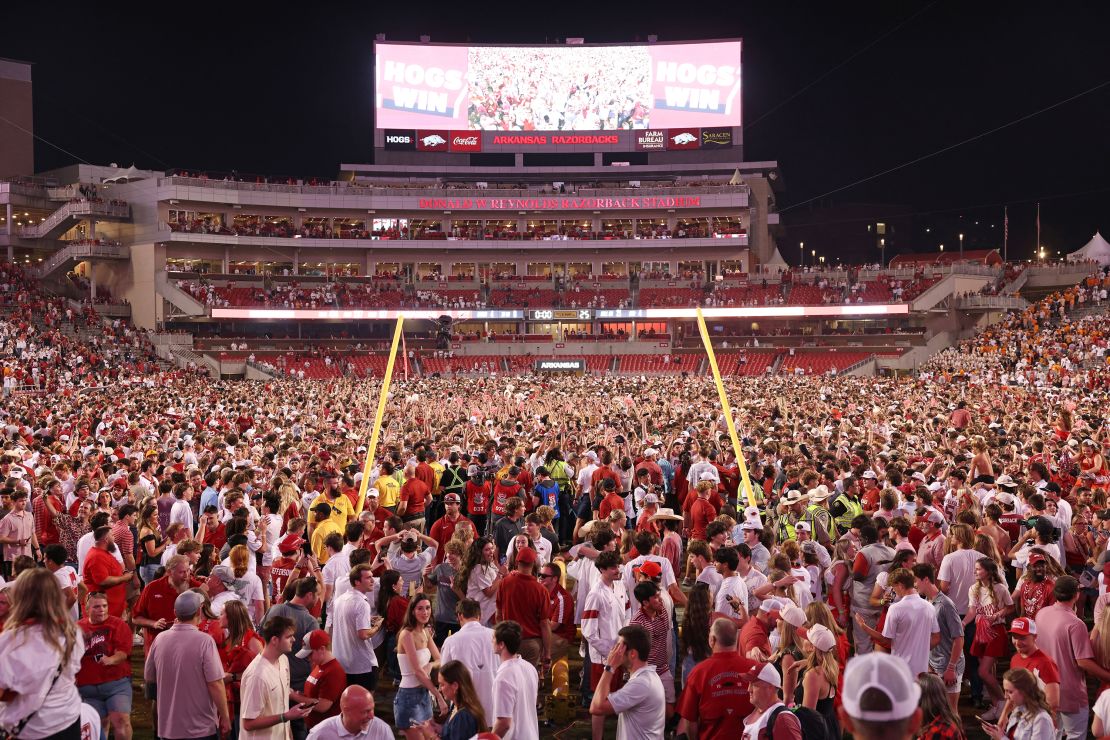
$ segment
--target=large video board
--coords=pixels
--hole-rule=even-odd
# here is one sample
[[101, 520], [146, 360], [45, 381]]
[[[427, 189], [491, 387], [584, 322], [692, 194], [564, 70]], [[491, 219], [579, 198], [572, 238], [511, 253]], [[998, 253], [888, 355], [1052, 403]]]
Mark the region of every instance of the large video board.
[[[375, 43], [375, 122], [376, 128], [432, 132], [421, 137], [436, 145], [435, 132], [482, 131], [508, 135], [535, 132], [582, 132], [681, 129], [721, 129], [741, 126], [741, 40], [626, 45], [484, 46], [381, 42]], [[458, 150], [477, 150], [481, 138], [451, 137], [460, 141]]]

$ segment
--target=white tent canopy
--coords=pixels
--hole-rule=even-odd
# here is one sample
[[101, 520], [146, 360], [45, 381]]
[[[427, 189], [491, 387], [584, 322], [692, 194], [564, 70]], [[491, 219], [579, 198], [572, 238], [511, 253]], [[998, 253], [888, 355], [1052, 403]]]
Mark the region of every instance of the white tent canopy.
[[1089, 260], [1094, 261], [1104, 266], [1110, 265], [1110, 243], [1097, 231], [1089, 242], [1079, 249], [1071, 253], [1067, 257], [1067, 261], [1082, 261]]
[[145, 179], [148, 176], [133, 164], [125, 170], [120, 171], [119, 174], [103, 179], [103, 183], [110, 183], [131, 182], [137, 180]]

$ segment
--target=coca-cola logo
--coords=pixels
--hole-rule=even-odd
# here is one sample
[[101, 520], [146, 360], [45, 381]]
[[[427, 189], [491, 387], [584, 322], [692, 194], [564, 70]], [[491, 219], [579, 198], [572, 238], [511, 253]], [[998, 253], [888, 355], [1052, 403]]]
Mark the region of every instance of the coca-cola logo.
[[451, 132], [449, 140], [449, 150], [455, 152], [480, 152], [482, 148], [481, 136], [477, 133], [473, 132]]

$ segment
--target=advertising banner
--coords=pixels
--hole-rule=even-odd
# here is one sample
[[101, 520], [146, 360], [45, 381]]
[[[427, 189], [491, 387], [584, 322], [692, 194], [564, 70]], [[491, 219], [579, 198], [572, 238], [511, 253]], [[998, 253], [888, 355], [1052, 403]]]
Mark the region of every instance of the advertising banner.
[[384, 132], [384, 148], [388, 150], [415, 150], [416, 134], [415, 130], [399, 130], [389, 129]]
[[701, 128], [701, 148], [731, 147], [733, 144], [733, 129], [728, 127]]
[[668, 129], [666, 136], [667, 150], [683, 150], [696, 149], [700, 148], [701, 142], [701, 137], [700, 130], [695, 128], [685, 128], [681, 129]]
[[417, 151], [431, 152], [432, 151], [447, 151], [450, 132], [445, 130], [417, 130], [415, 145]]
[[636, 151], [657, 151], [666, 150], [667, 146], [667, 131], [659, 129], [650, 129], [648, 130], [638, 131], [634, 133]]
[[470, 130], [510, 132], [635, 130], [741, 126], [741, 40], [713, 42], [661, 44], [542, 46], [478, 46], [381, 42], [375, 44], [374, 108], [377, 128]]
[[482, 140], [479, 132], [461, 131], [451, 131], [448, 146], [449, 151], [456, 152], [482, 152]]

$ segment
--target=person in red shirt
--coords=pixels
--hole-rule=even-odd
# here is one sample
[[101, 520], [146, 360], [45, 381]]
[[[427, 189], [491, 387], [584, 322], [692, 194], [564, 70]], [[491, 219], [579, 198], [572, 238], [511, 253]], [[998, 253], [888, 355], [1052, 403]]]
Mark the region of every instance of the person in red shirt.
[[487, 528], [490, 500], [492, 496], [492, 485], [484, 479], [483, 473], [479, 472], [468, 479], [465, 489], [465, 499], [469, 517], [480, 535], [486, 534]]
[[88, 592], [105, 592], [108, 602], [108, 612], [111, 616], [122, 617], [127, 603], [127, 584], [133, 576], [133, 572], [124, 570], [112, 554], [117, 550], [113, 539], [111, 527], [105, 526], [94, 531], [94, 544], [87, 555], [82, 567], [82, 580]]
[[84, 702], [94, 707], [102, 717], [107, 716], [117, 738], [130, 738], [132, 733], [130, 718], [132, 703], [132, 691], [130, 657], [132, 646], [132, 635], [130, 627], [123, 619], [109, 614], [107, 597], [101, 592], [89, 593], [86, 602], [86, 616], [77, 623], [84, 635], [85, 651], [81, 659], [81, 666], [76, 676], [76, 684]]
[[443, 561], [446, 550], [446, 545], [458, 528], [473, 530], [473, 539], [478, 539], [478, 534], [472, 522], [461, 515], [461, 497], [455, 493], [449, 493], [444, 496], [443, 500], [446, 511], [443, 517], [434, 522], [429, 533], [431, 538], [439, 543], [432, 565], [437, 565]]
[[304, 695], [317, 701], [305, 719], [307, 728], [310, 729], [321, 722], [340, 713], [340, 696], [347, 685], [346, 674], [343, 667], [331, 652], [331, 637], [326, 631], [317, 629], [305, 636], [302, 649], [296, 653], [296, 657], [310, 662], [312, 670], [305, 682]]
[[[1024, 668], [1034, 674], [1043, 684], [1045, 696], [1053, 710], [1058, 710], [1060, 695], [1060, 676], [1056, 662], [1037, 646], [1037, 624], [1031, 617], [1022, 617], [1012, 621], [1009, 631], [1016, 653], [1011, 657], [1010, 666], [1011, 670]], [[1005, 726], [1004, 719], [1012, 708], [1007, 704], [999, 721], [1000, 726]]]
[[[60, 540], [59, 532], [53, 521], [55, 513], [64, 510], [64, 499], [61, 492], [61, 483], [52, 477], [43, 481], [45, 492], [34, 497], [32, 508], [36, 529], [36, 533], [41, 549], [51, 544], [58, 544]], [[49, 506], [46, 504], [49, 497]]]
[[529, 546], [516, 550], [516, 569], [505, 578], [497, 592], [496, 601], [498, 621], [512, 620], [520, 624], [522, 631], [522, 641], [518, 653], [528, 662], [540, 669], [550, 664], [552, 635], [549, 614], [549, 594], [532, 573], [537, 557], [536, 551]]
[[706, 526], [717, 517], [717, 513], [709, 500], [710, 494], [715, 488], [714, 481], [700, 481], [696, 489], [697, 495], [690, 505], [689, 516], [690, 540], [706, 540]]
[[175, 620], [174, 603], [179, 594], [191, 588], [199, 587], [202, 582], [190, 577], [190, 565], [186, 555], [173, 555], [166, 563], [166, 574], [161, 578], [155, 579], [144, 588], [134, 611], [132, 623], [144, 628], [144, 655], [149, 652], [150, 646], [156, 636], [173, 625]]
[[1013, 593], [1013, 600], [1020, 610], [1018, 614], [1031, 620], [1036, 618], [1037, 613], [1044, 607], [1055, 603], [1054, 589], [1056, 580], [1047, 576], [1047, 565], [1045, 555], [1035, 550], [1028, 558], [1028, 566]]
[[507, 515], [506, 504], [511, 497], [519, 497], [523, 500], [528, 497], [516, 477], [519, 473], [519, 469], [514, 466], [509, 469], [508, 476], [497, 481], [493, 489], [492, 502], [492, 513], [496, 519]]
[[283, 592], [288, 583], [307, 576], [313, 571], [306, 561], [307, 557], [302, 550], [305, 541], [296, 534], [290, 533], [280, 540], [277, 545], [280, 557], [274, 560], [271, 567], [270, 576], [273, 589], [274, 603], [281, 603]]
[[599, 504], [598, 511], [598, 519], [607, 519], [609, 515], [614, 509], [624, 511], [624, 499], [617, 492], [617, 483], [611, 478], [605, 477], [600, 480], [601, 488], [603, 495]]
[[569, 653], [569, 645], [573, 642], [576, 635], [575, 612], [575, 601], [573, 596], [560, 582], [560, 569], [556, 563], [547, 563], [541, 569], [539, 578], [541, 583], [548, 592], [548, 611], [552, 634], [551, 660], [558, 661]]
[[226, 528], [224, 522], [220, 521], [218, 508], [214, 505], [208, 505], [203, 513], [205, 518], [204, 539], [202, 544], [210, 544], [215, 551], [219, 552], [227, 542]]
[[404, 523], [422, 534], [425, 530], [425, 509], [431, 498], [431, 489], [421, 480], [415, 476], [413, 468], [407, 467], [405, 471], [405, 481], [401, 489], [398, 504], [397, 515], [401, 517]]
[[695, 735], [700, 740], [732, 740], [744, 735], [744, 719], [753, 709], [749, 692], [750, 675], [758, 674], [761, 664], [747, 658], [737, 651], [738, 632], [735, 624], [726, 619], [716, 619], [711, 627], [709, 638], [712, 655], [696, 665], [689, 675], [677, 710], [682, 719], [677, 732]]

